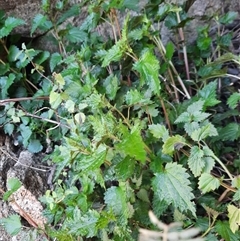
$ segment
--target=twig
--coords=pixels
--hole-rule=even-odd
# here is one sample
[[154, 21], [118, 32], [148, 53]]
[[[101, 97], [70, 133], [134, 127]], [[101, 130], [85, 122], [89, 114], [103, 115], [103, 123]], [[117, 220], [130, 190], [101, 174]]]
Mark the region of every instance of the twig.
[[6, 105], [6, 103], [14, 102], [18, 102], [28, 100], [47, 100], [50, 98], [47, 96], [43, 96], [39, 97], [27, 97], [13, 98], [0, 100], [0, 106], [2, 105]]
[[46, 170], [30, 166], [22, 163], [18, 161], [18, 159], [14, 156], [9, 154], [8, 151], [4, 150], [4, 148], [2, 147], [0, 147], [0, 152], [1, 152], [3, 153], [11, 159], [14, 160], [14, 161], [22, 166], [38, 171], [44, 172], [48, 172], [48, 170]]
[[[173, 72], [176, 76], [178, 81], [182, 88], [187, 99], [191, 99], [191, 97], [183, 82], [171, 60], [168, 61], [168, 62]], [[165, 57], [166, 51], [166, 50], [162, 42], [159, 37], [154, 37], [153, 39], [158, 47], [158, 48], [160, 51], [165, 61], [167, 61]]]
[[25, 114], [27, 116], [39, 119], [43, 121], [44, 121], [55, 124], [58, 126], [62, 126], [67, 128], [70, 129], [70, 127], [64, 124], [57, 121], [55, 121], [50, 119], [44, 118], [40, 116], [36, 115], [26, 112], [26, 110], [25, 110], [22, 108], [21, 107], [22, 110]]
[[[181, 42], [183, 45], [183, 50], [184, 60], [186, 72], [187, 78], [190, 79], [189, 68], [188, 60], [187, 51], [185, 43], [184, 33], [183, 32], [183, 28], [179, 28], [179, 33]], [[179, 12], [175, 13], [177, 14], [177, 19], [179, 24], [181, 20], [180, 21], [180, 17]]]

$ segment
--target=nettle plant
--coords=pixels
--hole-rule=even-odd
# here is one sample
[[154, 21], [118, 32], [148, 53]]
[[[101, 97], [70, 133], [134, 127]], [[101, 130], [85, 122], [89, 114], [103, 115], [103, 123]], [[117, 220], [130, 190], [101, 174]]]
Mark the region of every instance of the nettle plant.
[[[174, 234], [166, 232], [168, 226], [161, 225], [148, 213], [151, 209], [159, 219], [165, 223], [179, 221], [183, 223], [183, 228], [198, 226], [202, 232], [202, 237], [195, 240], [218, 240], [222, 238], [226, 240], [239, 240], [239, 208], [238, 145], [237, 141], [240, 135], [237, 105], [240, 98], [239, 93], [228, 91], [222, 101], [219, 91], [216, 76], [221, 81], [229, 78], [222, 66], [230, 61], [239, 66], [240, 61], [238, 57], [226, 52], [227, 43], [222, 47], [225, 36], [218, 36], [218, 42], [212, 42], [206, 27], [200, 30], [196, 48], [187, 53], [184, 45], [185, 65], [187, 56], [193, 56], [194, 73], [186, 69], [186, 76], [181, 75], [177, 66], [174, 45], [169, 42], [165, 48], [160, 39], [158, 25], [165, 20], [169, 28], [180, 29], [191, 20], [186, 17], [181, 8], [162, 2], [149, 1], [142, 12], [137, 9], [138, 4], [126, 1], [96, 2], [88, 1], [88, 15], [79, 27], [68, 25], [63, 29], [61, 23], [67, 18], [81, 14], [84, 2], [65, 11], [63, 1], [58, 2], [55, 9], [64, 14], [53, 15], [49, 1], [43, 1], [44, 15], [38, 14], [33, 22], [32, 33], [38, 28], [52, 31], [60, 46], [59, 52], [38, 51], [22, 45], [22, 50], [11, 44], [7, 52], [8, 60], [2, 65], [9, 66], [1, 78], [2, 90], [2, 103], [6, 103], [1, 113], [5, 132], [9, 134], [20, 133], [25, 147], [34, 152], [40, 151], [43, 147], [55, 144], [53, 153], [48, 156], [56, 166], [53, 190], [49, 190], [41, 200], [46, 205], [45, 214], [49, 222], [48, 232], [50, 237], [60, 240], [137, 240], [139, 228], [154, 229], [154, 224], [163, 229], [165, 236], [158, 235], [160, 240], [187, 240], [193, 237], [192, 233], [188, 233], [184, 236], [180, 227]], [[105, 24], [113, 30], [113, 39], [102, 36], [95, 31]], [[35, 88], [24, 78], [25, 68], [30, 63]], [[118, 22], [118, 13], [130, 9], [135, 15], [127, 14], [122, 24]], [[228, 12], [219, 23], [224, 25], [232, 21], [235, 15]], [[51, 75], [44, 76], [41, 65], [47, 59]], [[219, 53], [219, 58], [215, 59], [209, 55], [211, 42]], [[228, 162], [225, 155], [236, 152], [235, 159]], [[11, 86], [18, 86], [23, 92], [12, 91]], [[6, 82], [11, 76], [12, 72], [19, 74], [13, 77], [11, 82]], [[49, 143], [40, 142], [42, 133]], [[214, 71], [218, 75], [211, 75], [209, 70]], [[3, 28], [9, 27], [6, 20]], [[12, 83], [6, 87], [3, 83]], [[190, 81], [190, 77], [197, 81]], [[16, 97], [23, 99], [10, 99]]]

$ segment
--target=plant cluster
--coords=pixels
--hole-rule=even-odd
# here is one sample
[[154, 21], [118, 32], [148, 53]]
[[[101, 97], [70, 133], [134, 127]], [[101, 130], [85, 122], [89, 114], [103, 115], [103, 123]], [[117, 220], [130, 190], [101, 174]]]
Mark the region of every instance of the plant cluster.
[[[42, 5], [45, 14], [38, 14], [33, 21], [32, 34], [37, 28], [47, 31], [51, 30], [59, 45], [59, 51], [53, 53], [37, 50], [24, 43], [20, 46], [14, 42], [9, 34], [13, 28], [23, 23], [21, 20], [1, 15], [1, 55], [0, 66], [1, 105], [0, 122], [6, 134], [13, 135], [19, 143], [32, 152], [36, 152], [54, 150], [48, 157], [56, 167], [53, 183], [55, 189], [47, 191], [41, 200], [46, 206], [44, 213], [48, 219], [47, 234], [52, 238], [59, 240], [138, 240], [139, 228], [154, 230], [156, 225], [167, 228], [147, 213], [151, 210], [163, 223], [182, 222], [184, 227], [177, 227], [177, 235], [155, 236], [162, 240], [190, 240], [197, 232], [185, 234], [183, 229], [198, 227], [202, 234], [201, 239], [212, 241], [221, 239], [232, 241], [240, 239], [239, 225], [240, 219], [239, 139], [240, 135], [238, 106], [240, 95], [230, 83], [232, 78], [238, 78], [227, 73], [230, 64], [236, 67], [240, 65], [240, 58], [230, 52], [232, 32], [222, 35], [219, 30], [215, 39], [209, 36], [209, 25], [199, 29], [195, 45], [178, 47], [170, 42], [164, 47], [159, 33], [161, 24], [164, 24], [174, 32], [179, 31], [183, 33], [184, 26], [192, 22], [184, 11], [187, 8], [168, 4], [163, 1], [147, 1], [145, 8], [140, 10], [137, 1], [85, 1], [66, 10], [64, 5], [65, 1], [59, 1], [54, 8], [59, 14], [54, 15], [50, 1], [44, 0]], [[80, 26], [66, 25], [63, 30], [62, 24], [67, 18], [76, 17], [80, 14], [86, 3], [88, 7], [88, 15]], [[235, 19], [237, 14], [230, 12], [221, 17], [215, 16], [217, 28], [225, 27]], [[108, 38], [98, 33], [97, 28], [104, 26], [111, 29], [113, 38]], [[123, 22], [119, 22], [119, 17], [123, 11], [128, 12]]]

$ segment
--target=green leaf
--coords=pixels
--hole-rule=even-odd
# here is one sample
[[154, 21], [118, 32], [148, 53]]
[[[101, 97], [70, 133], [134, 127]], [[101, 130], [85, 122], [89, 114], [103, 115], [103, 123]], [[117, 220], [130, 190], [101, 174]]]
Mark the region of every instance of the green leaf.
[[139, 199], [145, 202], [150, 203], [148, 191], [147, 193], [147, 190], [142, 188], [143, 189], [140, 189], [136, 195]]
[[188, 160], [188, 164], [190, 169], [196, 178], [198, 176], [202, 173], [203, 168], [205, 167], [205, 163], [203, 159], [204, 153], [198, 146], [194, 146], [191, 148], [190, 155]]
[[160, 4], [158, 8], [157, 16], [161, 19], [165, 16], [166, 16], [166, 15], [169, 11], [171, 7], [171, 5], [169, 4]]
[[203, 159], [203, 160], [205, 163], [205, 165], [202, 171], [204, 173], [210, 173], [215, 165], [215, 161], [214, 158], [208, 156], [204, 156]]
[[160, 94], [160, 88], [161, 90], [160, 84], [160, 80], [158, 76], [159, 74], [160, 64], [158, 60], [154, 54], [149, 49], [144, 51], [140, 58], [134, 65], [133, 69], [137, 70], [140, 74], [140, 77], [141, 85], [146, 84], [150, 87], [150, 90], [154, 93], [158, 95]]
[[150, 225], [150, 221], [148, 215], [148, 211], [150, 210], [150, 206], [148, 202], [144, 202], [140, 200], [137, 200], [135, 204], [134, 202], [135, 213], [134, 211], [134, 219], [137, 220], [141, 220], [141, 222], [142, 224], [147, 226]]
[[62, 23], [66, 20], [71, 17], [76, 16], [80, 14], [80, 9], [82, 9], [78, 6], [80, 5], [74, 4], [71, 8], [67, 10], [62, 13], [60, 18], [58, 19], [57, 24], [61, 24]]
[[204, 240], [207, 241], [219, 241], [219, 240], [215, 233], [209, 232], [211, 233], [209, 233], [206, 235]]
[[219, 132], [219, 138], [223, 141], [233, 141], [238, 139], [240, 135], [240, 131], [239, 124], [237, 123], [229, 123], [228, 125], [222, 128]]
[[237, 177], [236, 175], [232, 181], [232, 187], [240, 188], [240, 176], [238, 175]]
[[231, 231], [234, 233], [239, 230], [240, 220], [240, 209], [235, 206], [230, 204], [229, 206], [228, 204], [228, 214], [230, 226]]
[[204, 107], [211, 106], [209, 107], [214, 106], [219, 103], [220, 103], [220, 101], [216, 99], [217, 93], [216, 94], [217, 86], [217, 81], [211, 81], [211, 82], [202, 88], [198, 93], [202, 100], [203, 98], [204, 102]]
[[175, 136], [169, 137], [165, 142], [163, 146], [163, 152], [164, 154], [168, 154], [172, 156], [174, 152], [175, 149], [179, 149], [186, 145], [186, 141], [185, 138], [179, 135], [177, 135]]
[[119, 40], [116, 44], [107, 51], [104, 51], [102, 66], [103, 67], [104, 67], [108, 66], [111, 62], [115, 62], [120, 60], [123, 54], [124, 54], [127, 47], [127, 45], [123, 40]]
[[122, 161], [117, 164], [115, 168], [116, 174], [120, 180], [124, 180], [125, 181], [133, 175], [135, 168], [135, 163], [133, 159], [128, 156], [122, 160]]
[[175, 50], [174, 46], [172, 42], [168, 42], [166, 46], [166, 54], [165, 55], [167, 60], [171, 60], [172, 57]]
[[129, 208], [127, 204], [127, 202], [126, 191], [121, 188], [122, 187], [118, 187], [112, 186], [114, 187], [110, 187], [105, 193], [104, 198], [105, 204], [106, 204], [108, 209], [113, 211], [113, 212], [119, 219], [119, 224], [120, 222], [123, 226], [127, 224], [127, 220], [130, 216]]
[[67, 109], [69, 113], [74, 113], [75, 111], [75, 102], [74, 102], [70, 99], [68, 99], [65, 104], [65, 108]]
[[168, 210], [169, 205], [167, 201], [163, 200], [160, 201], [157, 193], [155, 194], [154, 192], [153, 201], [153, 208], [154, 214], [157, 214], [155, 215], [160, 216], [164, 214], [165, 211], [166, 213], [167, 208]]
[[6, 230], [11, 236], [15, 236], [16, 235], [20, 232], [22, 227], [20, 219], [21, 218], [17, 215], [10, 215], [9, 217], [0, 219], [0, 224], [2, 224]]
[[126, 155], [128, 155], [144, 163], [146, 160], [146, 156], [145, 145], [140, 134], [140, 129], [139, 131], [136, 127], [131, 133], [128, 133], [123, 136], [123, 140], [118, 144], [115, 146]]
[[152, 105], [148, 105], [144, 107], [145, 110], [146, 108], [145, 113], [148, 113], [146, 114], [152, 117], [156, 117], [160, 115], [159, 114], [158, 105], [156, 104], [150, 104]]
[[165, 23], [166, 27], [168, 27], [170, 29], [176, 27], [178, 24], [177, 17], [176, 19], [176, 14], [172, 13], [168, 13], [167, 17], [165, 19]]
[[49, 21], [45, 15], [39, 13], [39, 14], [36, 15], [33, 20], [31, 31], [30, 35], [32, 36], [32, 34], [37, 30], [35, 29], [40, 28], [42, 30], [46, 31], [50, 29], [53, 25], [52, 25], [51, 21]]
[[184, 128], [186, 132], [189, 136], [191, 136], [193, 132], [199, 129], [200, 127], [198, 122], [190, 122], [192, 123], [188, 123], [184, 124]]
[[207, 146], [204, 146], [202, 150], [203, 150], [205, 156], [212, 156], [210, 157], [214, 156], [214, 154], [212, 150]]
[[30, 127], [23, 124], [22, 123], [19, 127], [23, 140], [23, 143], [24, 147], [27, 147], [28, 141], [32, 134], [31, 128]]
[[52, 90], [50, 93], [49, 98], [49, 102], [51, 106], [53, 109], [57, 109], [62, 102], [62, 99], [61, 94], [58, 93]]
[[228, 99], [227, 102], [228, 106], [232, 109], [235, 109], [239, 103], [240, 101], [240, 93], [237, 92], [232, 94], [231, 95]]
[[8, 123], [4, 125], [4, 129], [5, 133], [11, 136], [13, 134], [14, 128], [14, 124], [10, 123]]
[[6, 74], [10, 69], [10, 64], [8, 63], [2, 64], [4, 63], [0, 63], [0, 71], [2, 76]]
[[53, 77], [54, 75], [54, 79], [59, 87], [60, 87], [61, 90], [65, 84], [65, 81], [61, 73], [54, 73]]
[[203, 100], [199, 100], [195, 102], [190, 105], [187, 109], [187, 111], [188, 113], [193, 115], [194, 117], [194, 113], [197, 113], [202, 112], [203, 108], [204, 102]]
[[109, 212], [103, 211], [101, 212], [101, 216], [100, 216], [96, 225], [97, 229], [103, 231], [109, 224], [110, 223], [117, 220], [116, 219], [116, 218], [112, 211]]
[[226, 241], [239, 241], [240, 237], [239, 233], [234, 234], [231, 230], [229, 226], [229, 222], [227, 221], [217, 221], [215, 227], [215, 228], [217, 232], [222, 238], [223, 239]]
[[205, 125], [198, 129], [194, 131], [193, 132], [191, 135], [192, 140], [200, 142], [198, 141], [200, 141], [205, 139], [206, 137], [211, 136], [217, 136], [218, 134], [216, 129], [211, 123], [207, 123], [209, 124]]
[[205, 113], [198, 111], [195, 112], [191, 115], [193, 115], [192, 120], [198, 122], [200, 122], [204, 120], [210, 116], [210, 114], [209, 113]]
[[62, 61], [62, 56], [58, 53], [53, 53], [51, 56], [49, 64], [50, 68], [50, 71], [53, 72], [53, 71], [58, 64]]
[[3, 200], [6, 201], [7, 201], [10, 196], [21, 187], [22, 183], [16, 178], [9, 178], [7, 181], [7, 187], [8, 191], [4, 193]]
[[149, 129], [152, 134], [155, 138], [162, 138], [164, 142], [165, 141], [169, 138], [169, 132], [164, 125], [158, 124], [151, 124], [153, 125], [149, 125]]
[[9, 76], [0, 77], [0, 82], [1, 94], [0, 98], [1, 96], [1, 99], [4, 99], [8, 97], [8, 91], [9, 87], [13, 84], [16, 77], [15, 74], [11, 73], [10, 75], [9, 73]]
[[80, 30], [81, 30], [85, 31], [89, 33], [90, 32], [97, 27], [97, 25], [99, 22], [100, 17], [101, 17], [99, 13], [95, 12], [93, 12], [89, 14], [84, 20], [81, 26], [80, 25]]
[[92, 171], [100, 167], [105, 161], [106, 155], [107, 155], [107, 151], [106, 146], [105, 146], [101, 144], [96, 150], [94, 150], [93, 154], [88, 156], [85, 156], [80, 159], [78, 165], [79, 163], [79, 169], [83, 171], [84, 172]]
[[208, 173], [204, 173], [199, 177], [199, 181], [198, 185], [200, 190], [204, 193], [206, 193], [214, 190], [218, 188], [219, 188], [220, 184], [220, 183], [219, 179], [215, 177]]
[[0, 38], [2, 38], [8, 36], [12, 30], [16, 27], [20, 25], [23, 25], [25, 22], [23, 20], [12, 17], [8, 17], [5, 21], [4, 25], [0, 30]]
[[119, 88], [119, 82], [118, 78], [114, 75], [111, 75], [105, 79], [103, 83], [103, 86], [105, 89], [106, 96], [111, 100], [114, 100], [116, 96], [117, 92]]
[[100, 214], [95, 210], [87, 210], [89, 211], [83, 214], [77, 207], [77, 205], [73, 211], [73, 218], [70, 219], [70, 218], [66, 220], [66, 224], [69, 230], [68, 232], [71, 234], [78, 236], [86, 236], [86, 238], [90, 238], [95, 236], [97, 234], [97, 230], [98, 231], [96, 226], [98, 221], [100, 217]]
[[[212, 77], [213, 75], [214, 70], [213, 66], [205, 65], [203, 66], [201, 66], [197, 72], [198, 75], [203, 78], [206, 78], [210, 76]], [[215, 71], [217, 71], [216, 69]]]
[[236, 193], [235, 193], [233, 197], [233, 201], [240, 201], [240, 189], [238, 189]]
[[133, 91], [131, 88], [131, 90], [127, 92], [125, 96], [127, 106], [128, 105], [133, 105], [138, 103], [142, 103], [140, 102], [142, 101], [144, 97], [143, 96], [139, 91], [135, 89]]
[[139, 0], [124, 0], [123, 3], [123, 7], [127, 8], [136, 12], [139, 10]]
[[158, 198], [159, 202], [164, 201], [169, 205], [171, 204], [182, 212], [190, 211], [195, 218], [196, 216], [195, 212], [196, 212], [194, 203], [190, 201], [194, 198], [190, 185], [189, 176], [187, 173], [187, 170], [180, 165], [175, 163], [167, 163], [164, 172], [155, 174], [155, 178], [153, 180], [153, 186], [154, 194]]
[[42, 52], [38, 54], [37, 58], [34, 59], [35, 63], [36, 64], [37, 64], [41, 67], [43, 66], [40, 66], [41, 64], [45, 62], [45, 61], [49, 59], [50, 55], [51, 54], [47, 51], [42, 51]]
[[206, 37], [201, 37], [197, 38], [197, 44], [198, 48], [202, 51], [209, 49], [210, 46], [212, 42], [212, 39], [209, 37], [208, 37], [204, 36]]
[[225, 35], [219, 36], [217, 38], [217, 44], [222, 47], [227, 47], [231, 45], [231, 42], [233, 37], [233, 33], [230, 32]]
[[141, 40], [143, 36], [143, 30], [139, 28], [137, 29], [135, 29], [129, 32], [128, 34], [128, 38], [132, 40]]
[[20, 188], [21, 184], [21, 182], [16, 178], [9, 178], [7, 181], [7, 188], [8, 190], [12, 190], [14, 192]]
[[36, 153], [40, 152], [43, 148], [43, 147], [40, 142], [39, 140], [33, 139], [32, 141], [31, 139], [28, 145], [27, 148], [31, 153]]
[[69, 31], [67, 35], [66, 34], [66, 39], [73, 43], [76, 43], [83, 42], [87, 39], [87, 35], [88, 36], [86, 32], [81, 30], [77, 27], [72, 27]]
[[8, 60], [11, 62], [15, 62], [20, 54], [24, 54], [22, 52], [22, 50], [20, 50], [17, 46], [13, 45], [11, 45], [9, 49]]
[[86, 119], [86, 115], [85, 117], [84, 113], [80, 112], [74, 115], [74, 119], [76, 122], [76, 123], [80, 125], [84, 123]]
[[234, 21], [237, 17], [238, 16], [238, 12], [228, 11], [227, 13], [220, 17], [219, 22], [223, 24], [229, 24], [233, 22], [233, 19]]
[[177, 119], [176, 119], [174, 123], [190, 123], [192, 120], [192, 115], [191, 114], [187, 112], [183, 112], [183, 113], [179, 115]]

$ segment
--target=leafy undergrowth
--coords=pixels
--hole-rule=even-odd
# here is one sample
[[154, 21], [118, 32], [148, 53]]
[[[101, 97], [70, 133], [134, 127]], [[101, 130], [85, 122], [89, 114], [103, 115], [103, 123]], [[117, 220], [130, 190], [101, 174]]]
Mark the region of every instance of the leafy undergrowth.
[[[146, 234], [148, 238], [139, 235], [139, 240], [218, 240], [223, 239], [227, 241], [240, 240], [239, 224], [240, 218], [239, 139], [240, 135], [239, 120], [239, 105], [240, 95], [237, 90], [236, 81], [240, 77], [229, 73], [229, 68], [238, 69], [240, 62], [239, 56], [235, 55], [231, 49], [233, 31], [219, 31], [228, 26], [236, 17], [236, 13], [230, 12], [220, 17], [215, 15], [218, 30], [215, 38], [209, 35], [209, 26], [199, 27], [197, 43], [177, 48], [171, 41], [165, 47], [159, 35], [159, 25], [164, 24], [174, 32], [183, 31], [184, 25], [191, 24], [184, 7], [175, 6], [157, 1], [149, 1], [142, 11], [136, 1], [118, 1], [104, 2], [88, 1], [88, 15], [80, 26], [61, 25], [66, 19], [80, 15], [84, 8], [82, 3], [67, 9], [60, 0], [56, 6], [51, 6], [47, 1], [43, 1], [43, 9], [46, 15], [38, 14], [33, 22], [32, 33], [38, 28], [46, 31], [51, 30], [59, 47], [58, 51], [52, 53], [35, 49], [24, 43], [20, 46], [10, 37], [6, 38], [15, 26], [22, 24], [22, 20], [11, 18], [5, 19], [1, 14], [1, 56], [7, 56], [1, 59], [0, 67], [1, 73], [0, 83], [1, 87], [1, 123], [6, 134], [13, 135], [24, 147], [33, 152], [45, 151], [50, 153], [47, 158], [57, 165], [53, 181], [54, 189], [49, 191], [40, 199], [46, 206], [44, 213], [48, 220], [45, 231], [51, 240], [137, 240], [141, 227], [141, 235]], [[104, 29], [104, 25], [111, 33], [112, 39], [101, 35], [98, 29]], [[126, 15], [122, 24], [118, 20], [122, 12], [131, 9], [131, 13]], [[198, 232], [189, 228], [193, 226], [199, 228], [201, 238], [193, 238]], [[150, 219], [148, 214], [151, 209], [156, 216]], [[171, 227], [175, 230], [174, 235], [166, 233]], [[175, 222], [182, 222], [182, 226], [170, 224]], [[154, 226], [164, 230], [163, 235]]]

